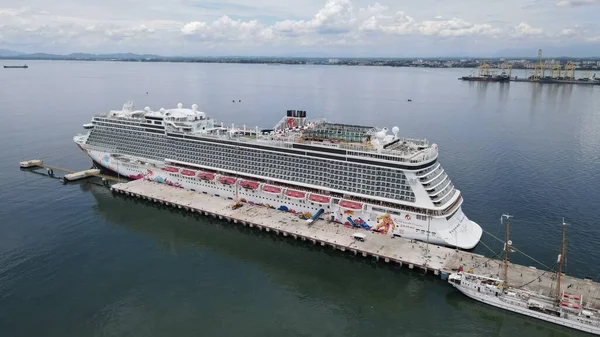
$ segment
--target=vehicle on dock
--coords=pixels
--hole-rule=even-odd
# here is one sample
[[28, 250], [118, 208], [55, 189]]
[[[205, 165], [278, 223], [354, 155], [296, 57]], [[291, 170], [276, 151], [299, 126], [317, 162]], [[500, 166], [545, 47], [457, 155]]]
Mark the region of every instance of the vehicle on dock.
[[511, 215], [503, 215], [502, 218], [506, 218], [506, 238], [504, 248], [504, 275], [503, 279], [474, 274], [472, 270], [465, 272], [460, 267], [457, 272], [449, 275], [448, 282], [462, 293], [475, 300], [506, 310], [589, 333], [600, 335], [600, 320], [598, 308], [592, 308], [590, 303], [584, 303], [582, 295], [565, 291], [561, 284], [562, 269], [565, 259], [565, 231], [566, 225], [563, 219], [562, 228], [562, 247], [561, 252], [558, 256], [558, 268], [556, 272], [556, 288], [554, 296], [548, 296], [519, 287], [509, 285], [508, 270], [508, 255], [511, 250], [512, 243], [509, 239], [509, 222]]
[[358, 125], [352, 119], [346, 123], [334, 123], [321, 119], [309, 120], [304, 110], [289, 110], [273, 128], [225, 126], [199, 110], [197, 104], [185, 109], [181, 103], [175, 108], [155, 111], [147, 107], [142, 110], [135, 110], [132, 103], [126, 103], [122, 109], [95, 116], [85, 128], [86, 133], [73, 137], [76, 144], [92, 159], [96, 166], [132, 179], [146, 179], [222, 198], [244, 198], [250, 203], [299, 214], [306, 212], [314, 214], [323, 208], [328, 220], [350, 226], [359, 223], [362, 230], [373, 230], [383, 235], [396, 236], [469, 250], [479, 244], [483, 229], [462, 212], [463, 197], [439, 162], [437, 144], [421, 139], [402, 137], [398, 126], [390, 128]]
[[363, 242], [366, 240], [366, 235], [362, 233], [353, 233], [352, 236], [355, 240]]

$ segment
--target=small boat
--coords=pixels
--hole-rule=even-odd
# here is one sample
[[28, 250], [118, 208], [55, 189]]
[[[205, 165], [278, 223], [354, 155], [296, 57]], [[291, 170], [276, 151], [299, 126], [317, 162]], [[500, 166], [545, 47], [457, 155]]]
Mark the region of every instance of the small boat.
[[306, 193], [294, 190], [288, 189], [287, 189], [285, 193], [286, 196], [297, 199], [304, 199], [306, 195]]
[[227, 185], [231, 185], [235, 183], [236, 181], [236, 179], [232, 177], [224, 176], [220, 176], [217, 180], [223, 184]]
[[342, 200], [339, 202], [339, 206], [343, 208], [355, 210], [359, 210], [362, 209], [362, 204], [360, 203], [346, 200]]
[[164, 168], [163, 166], [163, 170], [168, 172], [172, 172], [174, 173], [179, 172], [179, 169], [175, 167], [169, 166], [165, 166]]
[[9, 66], [5, 65], [2, 67], [7, 68], [20, 68], [27, 69], [28, 67], [27, 65], [17, 66]]
[[330, 202], [330, 198], [328, 197], [316, 194], [310, 194], [308, 198], [310, 201], [323, 204], [327, 204]]
[[264, 185], [262, 189], [264, 191], [268, 193], [275, 194], [280, 194], [281, 192], [281, 188], [275, 186], [269, 185]]
[[255, 190], [258, 188], [259, 184], [258, 182], [246, 180], [244, 180], [240, 182], [240, 186], [244, 188]]
[[202, 172], [197, 175], [203, 180], [206, 180], [211, 181], [215, 179], [215, 174], [207, 172]]
[[192, 177], [196, 175], [196, 172], [191, 170], [185, 169], [184, 168], [181, 172], [182, 175], [188, 176], [192, 176]]

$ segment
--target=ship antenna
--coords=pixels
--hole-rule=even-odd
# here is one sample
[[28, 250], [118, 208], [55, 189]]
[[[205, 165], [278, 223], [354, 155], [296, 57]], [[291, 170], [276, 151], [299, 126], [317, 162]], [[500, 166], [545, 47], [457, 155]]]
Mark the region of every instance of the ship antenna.
[[557, 301], [560, 301], [561, 295], [561, 281], [562, 267], [565, 259], [566, 247], [565, 241], [566, 237], [566, 224], [563, 216], [562, 227], [562, 233], [561, 252], [559, 256], [558, 255], [558, 260], [557, 262], [559, 263], [557, 275], [557, 294], [556, 292]]
[[508, 254], [510, 250], [510, 247], [512, 243], [509, 239], [509, 228], [510, 230], [509, 219], [514, 216], [512, 216], [507, 214], [503, 214], [501, 217], [501, 224], [504, 217], [505, 218], [507, 219], [506, 226], [504, 254], [504, 279], [505, 289], [508, 288]]

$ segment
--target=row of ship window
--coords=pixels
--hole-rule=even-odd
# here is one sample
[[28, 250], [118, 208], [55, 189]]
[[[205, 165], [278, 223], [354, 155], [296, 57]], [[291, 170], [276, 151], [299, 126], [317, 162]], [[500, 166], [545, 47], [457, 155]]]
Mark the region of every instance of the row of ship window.
[[[410, 190], [410, 192], [387, 187], [386, 189], [379, 186], [352, 183], [348, 184], [346, 180], [338, 180], [338, 181], [321, 182], [320, 184], [329, 188], [355, 193], [364, 194], [375, 194], [381, 197], [398, 200], [415, 202], [414, 194]], [[129, 146], [121, 152], [133, 155], [137, 155], [145, 157], [152, 157], [152, 156], [146, 147], [134, 146]], [[309, 184], [318, 185], [314, 178], [303, 176], [295, 179], [296, 181]], [[282, 174], [271, 174], [272, 177], [284, 180], [290, 179], [289, 174], [280, 173]], [[244, 172], [257, 175], [265, 175], [264, 171], [246, 169], [242, 171]], [[201, 162], [189, 157], [188, 161], [202, 164]], [[403, 189], [408, 188], [405, 186], [399, 186]], [[365, 190], [365, 186], [371, 187]], [[233, 166], [229, 169], [236, 169]], [[369, 193], [370, 190], [375, 193]]]
[[[357, 165], [345, 163], [336, 163], [338, 167], [344, 167], [335, 171], [345, 176], [360, 177], [352, 172], [363, 172], [378, 177], [387, 176], [386, 181], [396, 181], [398, 180], [391, 177], [399, 177], [404, 178], [404, 175], [400, 172], [381, 169], [377, 170], [352, 167]], [[267, 165], [276, 165], [274, 162], [278, 159], [282, 161], [291, 162], [297, 162], [302, 159], [287, 156], [283, 156], [275, 154], [264, 153], [254, 150], [248, 150], [255, 153], [251, 155], [238, 154], [235, 158], [245, 160], [243, 159], [255, 160], [259, 157], [266, 157], [274, 160], [265, 161]], [[228, 151], [231, 152], [230, 148], [223, 150], [219, 149], [212, 150], [208, 149], [206, 145], [194, 146], [196, 147], [200, 147], [200, 149], [193, 149], [190, 143], [185, 145], [178, 145], [174, 147], [180, 149], [188, 148], [191, 149], [184, 152], [192, 156], [198, 153], [218, 155]], [[122, 130], [114, 129], [112, 130], [105, 130], [110, 133], [117, 134], [122, 134], [121, 136], [129, 139], [135, 142], [140, 137], [133, 137], [130, 132], [123, 132]], [[323, 167], [323, 163], [315, 160], [311, 160], [313, 165], [311, 167], [304, 163], [299, 166], [305, 168], [320, 169]], [[174, 148], [163, 142], [165, 150]], [[153, 135], [149, 135], [143, 138], [157, 138]], [[139, 134], [143, 134], [141, 131]]]
[[[296, 167], [290, 166], [285, 167], [275, 178], [296, 180], [300, 179], [304, 182], [317, 185], [323, 185], [331, 188], [358, 193], [371, 194], [377, 193], [386, 198], [414, 201], [414, 195], [411, 191], [407, 192], [402, 190], [410, 190], [409, 186], [389, 183], [383, 184], [374, 177], [370, 179], [363, 179], [362, 183], [356, 178], [348, 179], [347, 173], [341, 170], [335, 170], [336, 174], [322, 175], [323, 170], [322, 165], [313, 172], [305, 172], [298, 177], [291, 177], [289, 173], [294, 172]], [[142, 133], [138, 135], [133, 135], [129, 132], [113, 129], [108, 131], [112, 134], [121, 134], [119, 138], [127, 138], [133, 145], [124, 144], [120, 139], [117, 143], [117, 137], [108, 137], [108, 143], [104, 142], [97, 142], [92, 145], [102, 145], [117, 146], [134, 155], [138, 155], [146, 157], [163, 159], [167, 156], [161, 155], [154, 144], [150, 144], [138, 145], [141, 137], [149, 140], [157, 137], [153, 135], [146, 135]], [[258, 165], [253, 165], [255, 169], [248, 165], [237, 166], [230, 158], [218, 158], [208, 156], [202, 151], [198, 152], [203, 154], [201, 163], [197, 156], [191, 156], [192, 151], [184, 151], [191, 154], [182, 156], [187, 161], [194, 162], [198, 164], [206, 164], [206, 159], [210, 158], [219, 164], [211, 165], [221, 167], [225, 169], [238, 170], [255, 174], [264, 174], [264, 169]], [[324, 176], [331, 177], [337, 177], [337, 180], [329, 181], [323, 181]], [[331, 166], [349, 166], [349, 164], [345, 163], [330, 163]], [[169, 157], [179, 158], [181, 155], [171, 154]], [[94, 132], [90, 138], [90, 142], [94, 143]], [[280, 155], [269, 154], [269, 157], [274, 158]], [[277, 159], [284, 160], [288, 157], [283, 156]], [[398, 175], [404, 175], [400, 172], [392, 172]], [[400, 180], [399, 183], [405, 182], [405, 180]], [[382, 190], [381, 186], [387, 187]], [[352, 184], [348, 186], [349, 180]], [[383, 192], [383, 196], [379, 194]], [[187, 148], [191, 147], [186, 145]]]

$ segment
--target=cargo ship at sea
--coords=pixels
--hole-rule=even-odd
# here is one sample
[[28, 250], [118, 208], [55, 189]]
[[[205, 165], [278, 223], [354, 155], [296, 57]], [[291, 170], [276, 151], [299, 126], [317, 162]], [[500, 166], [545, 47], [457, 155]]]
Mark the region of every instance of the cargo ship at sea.
[[478, 67], [479, 71], [476, 76], [473, 72], [468, 76], [463, 76], [459, 78], [460, 80], [469, 81], [497, 82], [507, 82], [511, 81], [511, 71], [512, 67], [507, 64], [502, 64], [502, 69], [500, 74], [497, 74], [496, 70], [489, 67], [488, 63], [483, 63]]
[[465, 76], [461, 77], [462, 80], [469, 81], [474, 81], [495, 82], [509, 82], [511, 79], [509, 75], [503, 72], [504, 73], [502, 73], [498, 75], [491, 75], [475, 76], [469, 75], [471, 76]]
[[26, 65], [4, 65], [3, 68], [21, 68], [26, 69], [29, 67]]
[[93, 161], [97, 167], [131, 179], [146, 179], [238, 202], [255, 204], [290, 212], [309, 215], [390, 236], [396, 236], [469, 250], [480, 243], [482, 228], [466, 216], [462, 210], [463, 198], [438, 160], [438, 146], [426, 140], [401, 137], [399, 128], [376, 127], [351, 124], [332, 123], [322, 119], [309, 120], [305, 110], [288, 110], [274, 127], [267, 129], [227, 126], [220, 124], [193, 105], [186, 109], [179, 103], [176, 108], [153, 110], [148, 107], [137, 111], [130, 101], [123, 108], [94, 116], [84, 127], [88, 132], [74, 136], [74, 141]]

